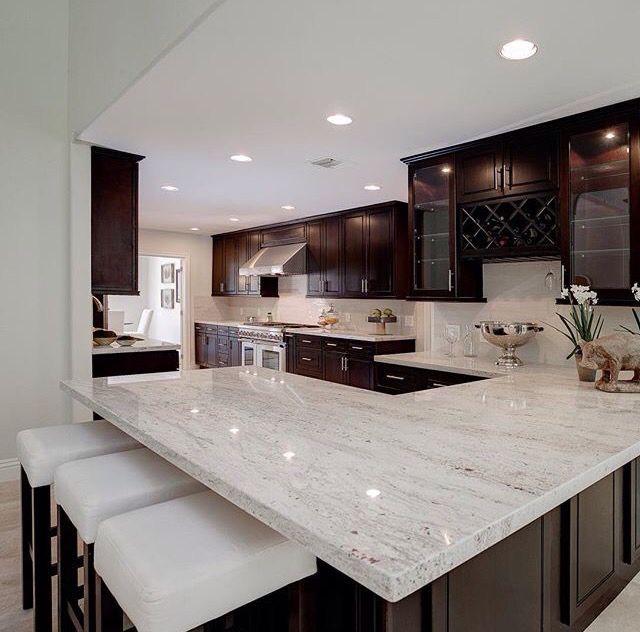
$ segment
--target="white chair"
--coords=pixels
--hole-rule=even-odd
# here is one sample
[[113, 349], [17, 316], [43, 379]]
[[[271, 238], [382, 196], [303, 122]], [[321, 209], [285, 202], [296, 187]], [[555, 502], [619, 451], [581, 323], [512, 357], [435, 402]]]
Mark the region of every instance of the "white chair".
[[[95, 610], [93, 556], [93, 547], [100, 522], [115, 515], [203, 490], [202, 485], [158, 455], [145, 448], [86, 459], [65, 464], [56, 469], [54, 476], [54, 490], [58, 513], [58, 623], [58, 632], [74, 631], [78, 625], [86, 630], [94, 630]], [[83, 565], [84, 569], [83, 610], [78, 605], [77, 544], [78, 536], [83, 544]]]
[[149, 329], [151, 320], [153, 315], [153, 309], [143, 309], [137, 326], [135, 330], [129, 330], [125, 329], [125, 332], [132, 335], [136, 335], [146, 337]]
[[139, 448], [139, 443], [106, 421], [93, 421], [80, 423], [41, 427], [20, 431], [17, 436], [17, 451], [21, 469], [22, 592], [24, 609], [34, 608], [35, 629], [47, 632], [52, 629], [51, 539], [56, 536], [56, 528], [51, 525], [51, 496], [50, 489], [56, 468], [63, 463], [94, 456]]
[[100, 599], [98, 628], [104, 632], [122, 632], [122, 610], [140, 632], [183, 632], [216, 619], [287, 586], [291, 586], [290, 596], [294, 599], [301, 599], [300, 581], [316, 573], [316, 558], [300, 546], [290, 541], [210, 490], [113, 517], [99, 525], [95, 548], [96, 592]]

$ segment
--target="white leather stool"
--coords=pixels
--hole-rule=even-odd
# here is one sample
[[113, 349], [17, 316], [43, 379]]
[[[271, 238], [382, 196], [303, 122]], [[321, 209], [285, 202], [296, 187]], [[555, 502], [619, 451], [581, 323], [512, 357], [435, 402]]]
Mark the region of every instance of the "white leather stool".
[[22, 579], [23, 609], [34, 607], [35, 630], [49, 632], [52, 628], [52, 574], [56, 570], [51, 565], [51, 538], [56, 536], [56, 530], [51, 523], [51, 503], [50, 488], [55, 468], [64, 463], [88, 457], [139, 448], [139, 443], [106, 421], [87, 422], [35, 428], [19, 432], [17, 436], [17, 451], [21, 469]]
[[[93, 564], [93, 545], [99, 525], [103, 520], [122, 513], [204, 490], [202, 485], [158, 455], [145, 448], [133, 450], [71, 462], [57, 468], [54, 475], [54, 492], [58, 510], [58, 631], [94, 629], [95, 583]], [[84, 600], [83, 611], [79, 606], [78, 580], [76, 567], [78, 535], [83, 543], [84, 588], [82, 596]], [[145, 538], [153, 537], [153, 531], [141, 535]]]
[[314, 556], [211, 491], [206, 491], [117, 516], [100, 523], [95, 546], [95, 568], [97, 576], [98, 628], [102, 632], [122, 632], [122, 609], [136, 627], [137, 632], [185, 632], [316, 573], [316, 560]]

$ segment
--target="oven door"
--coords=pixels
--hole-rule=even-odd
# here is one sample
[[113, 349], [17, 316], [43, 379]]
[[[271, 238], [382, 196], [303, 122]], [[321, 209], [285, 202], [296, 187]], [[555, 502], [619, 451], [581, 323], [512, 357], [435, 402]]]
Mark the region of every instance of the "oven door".
[[241, 366], [257, 366], [257, 343], [253, 341], [249, 340], [242, 340], [242, 351]]
[[257, 343], [257, 366], [278, 371], [286, 371], [286, 344], [281, 344], [271, 345], [269, 344]]

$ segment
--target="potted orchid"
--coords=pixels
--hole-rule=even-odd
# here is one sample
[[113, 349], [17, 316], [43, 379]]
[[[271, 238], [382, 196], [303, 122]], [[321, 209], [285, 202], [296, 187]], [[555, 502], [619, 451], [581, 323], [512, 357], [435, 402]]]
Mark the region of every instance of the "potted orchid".
[[571, 285], [570, 288], [564, 288], [561, 293], [562, 297], [569, 299], [571, 306], [568, 317], [556, 312], [564, 326], [565, 330], [549, 325], [563, 335], [572, 343], [573, 347], [567, 358], [575, 357], [579, 380], [584, 381], [595, 382], [595, 371], [581, 366], [582, 354], [581, 345], [586, 342], [591, 342], [599, 337], [604, 323], [602, 315], [596, 317], [593, 307], [598, 302], [597, 293], [591, 290], [589, 286]]
[[[640, 335], [640, 315], [632, 307], [632, 312], [637, 326], [639, 331], [634, 331], [623, 325], [620, 327], [629, 333], [636, 335]], [[640, 302], [640, 286], [635, 282], [631, 289], [632, 292], [636, 301]]]

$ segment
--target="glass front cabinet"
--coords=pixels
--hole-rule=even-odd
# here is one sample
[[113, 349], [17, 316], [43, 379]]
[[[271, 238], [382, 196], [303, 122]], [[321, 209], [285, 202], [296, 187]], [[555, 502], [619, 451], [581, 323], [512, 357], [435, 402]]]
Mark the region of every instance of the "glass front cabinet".
[[412, 241], [411, 275], [409, 293], [409, 298], [430, 298], [434, 300], [457, 300], [461, 298], [476, 299], [481, 296], [481, 266], [477, 263], [462, 263], [457, 261], [456, 226], [455, 155], [451, 154], [409, 165], [409, 218]]
[[637, 107], [628, 112], [586, 122], [565, 130], [562, 146], [566, 152], [566, 174], [563, 190], [563, 246], [562, 269], [563, 284], [589, 285], [598, 292], [602, 304], [630, 303], [633, 299], [630, 289], [634, 282], [640, 282], [640, 262], [638, 238], [640, 234], [640, 168], [639, 119], [640, 111]]

